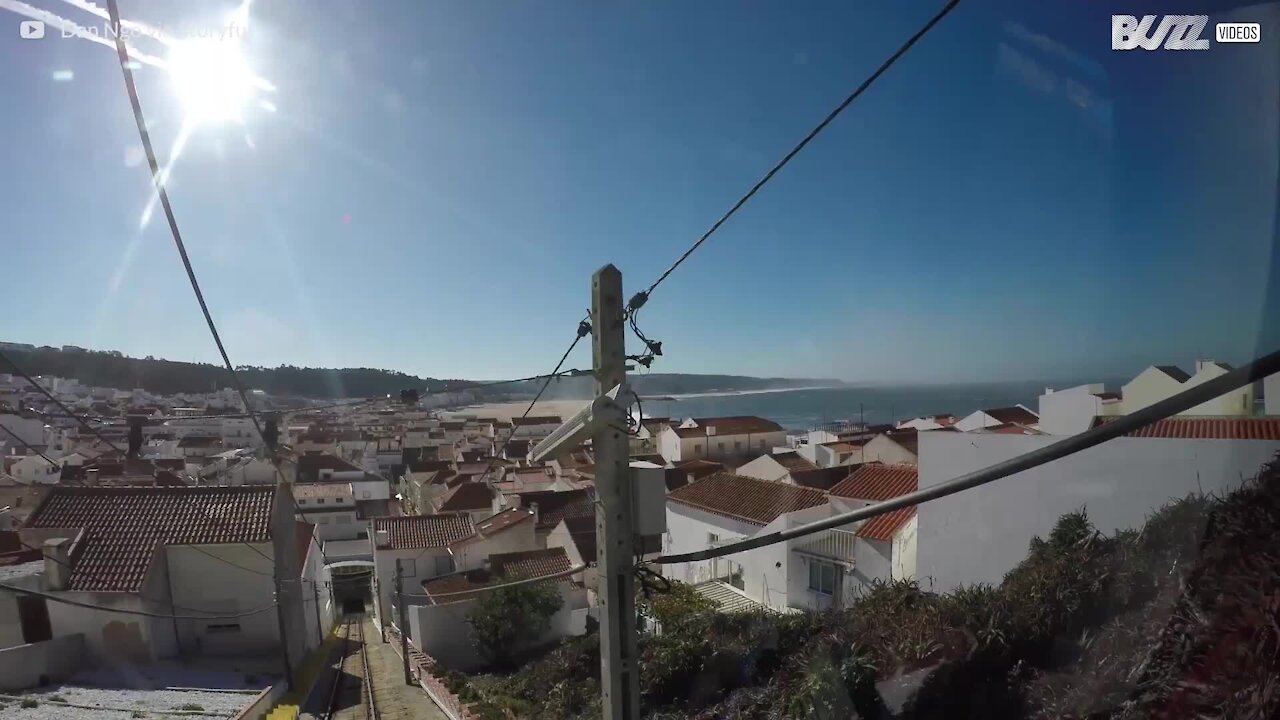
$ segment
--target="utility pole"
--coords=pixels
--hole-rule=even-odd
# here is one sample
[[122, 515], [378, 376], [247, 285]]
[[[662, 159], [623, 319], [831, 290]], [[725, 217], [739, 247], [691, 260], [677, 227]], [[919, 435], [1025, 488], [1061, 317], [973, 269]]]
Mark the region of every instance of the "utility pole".
[[284, 664], [284, 671], [287, 689], [292, 692], [295, 688], [286, 627], [285, 611], [284, 609], [285, 595], [281, 590], [279, 570], [280, 565], [277, 561], [274, 575], [275, 585], [275, 590], [274, 594], [279, 631], [279, 637]]
[[[592, 442], [596, 458], [598, 572], [600, 576], [600, 622], [602, 707], [604, 720], [639, 720], [639, 696], [634, 577], [633, 572], [634, 550], [629, 439], [618, 426], [604, 425], [594, 434]], [[592, 314], [593, 360], [596, 398], [605, 394], [626, 380], [624, 307], [621, 272], [611, 264], [594, 273], [592, 280]]]
[[396, 559], [395, 590], [397, 598], [400, 637], [401, 641], [401, 653], [406, 686], [415, 684], [410, 670], [408, 647], [405, 601], [403, 591], [403, 581], [401, 561]]

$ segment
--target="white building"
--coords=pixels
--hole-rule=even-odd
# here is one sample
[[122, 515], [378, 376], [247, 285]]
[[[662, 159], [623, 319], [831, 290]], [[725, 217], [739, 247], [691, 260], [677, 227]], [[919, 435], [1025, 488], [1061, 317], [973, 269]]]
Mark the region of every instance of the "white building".
[[8, 473], [21, 483], [29, 485], [36, 484], [50, 485], [57, 484], [61, 477], [61, 465], [51, 463], [40, 455], [28, 455], [13, 463]]
[[1034, 428], [1039, 422], [1039, 415], [1022, 405], [1016, 405], [1011, 407], [995, 408], [976, 411], [955, 422], [954, 427], [961, 432], [969, 432], [995, 426], [1010, 424]]
[[755, 416], [731, 416], [715, 418], [689, 418], [680, 423], [664, 426], [658, 438], [658, 451], [669, 464], [694, 459], [722, 460], [759, 454], [788, 444], [785, 430], [775, 422]]
[[1122, 401], [1119, 393], [1108, 393], [1102, 383], [1093, 383], [1056, 390], [1049, 387], [1039, 398], [1039, 430], [1050, 435], [1074, 435], [1091, 428], [1095, 417], [1121, 415]]
[[475, 524], [470, 515], [463, 513], [373, 518], [374, 568], [374, 610], [377, 621], [380, 625], [390, 618], [397, 566], [403, 574], [403, 586], [410, 589], [419, 587], [423, 581], [452, 572], [457, 569], [450, 546], [475, 534]]
[[[87, 661], [114, 667], [192, 655], [278, 655], [281, 639], [273, 573], [288, 581], [281, 584], [278, 596], [291, 658], [301, 659], [306, 648], [319, 644], [314, 629], [306, 628], [300, 586], [313, 579], [304, 577], [305, 548], [293, 515], [293, 505], [286, 486], [270, 487], [204, 487], [54, 488], [29, 518], [22, 532], [24, 541], [44, 548], [44, 589], [58, 597], [94, 606], [157, 614], [155, 618], [45, 602], [53, 638], [80, 634]], [[176, 607], [187, 617], [170, 618]]]
[[[1084, 508], [1093, 524], [1103, 533], [1141, 527], [1148, 515], [1169, 501], [1194, 493], [1223, 493], [1237, 487], [1280, 451], [1280, 419], [1268, 417], [1242, 418], [1203, 418], [1173, 417], [1095, 447], [988, 484], [920, 505], [917, 571], [922, 582], [931, 582], [934, 590], [944, 592], [968, 583], [998, 583], [1005, 573], [1025, 558], [1032, 536], [1048, 534], [1061, 515]], [[923, 433], [920, 444], [920, 488], [925, 488], [1059, 441], [1059, 437], [969, 433]]]

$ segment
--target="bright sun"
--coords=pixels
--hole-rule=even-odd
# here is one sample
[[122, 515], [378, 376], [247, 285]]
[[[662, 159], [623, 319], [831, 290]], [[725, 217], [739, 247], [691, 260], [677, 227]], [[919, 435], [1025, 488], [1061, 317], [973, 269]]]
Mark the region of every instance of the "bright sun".
[[187, 121], [197, 124], [220, 124], [230, 122], [241, 123], [244, 108], [256, 93], [257, 80], [236, 42], [217, 39], [192, 39], [174, 43], [170, 48], [168, 67], [171, 80], [184, 109]]

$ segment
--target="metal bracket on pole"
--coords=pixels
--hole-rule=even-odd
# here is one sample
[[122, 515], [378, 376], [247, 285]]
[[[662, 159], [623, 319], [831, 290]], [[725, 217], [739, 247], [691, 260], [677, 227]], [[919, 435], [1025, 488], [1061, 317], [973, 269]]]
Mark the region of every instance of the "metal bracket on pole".
[[[604, 720], [637, 720], [639, 716], [639, 693], [635, 604], [634, 547], [629, 439], [620, 423], [598, 424], [592, 440], [596, 460], [598, 573], [599, 577], [602, 707]], [[626, 386], [624, 303], [621, 273], [611, 264], [595, 272], [592, 281], [592, 308], [593, 362], [596, 398], [615, 388]]]

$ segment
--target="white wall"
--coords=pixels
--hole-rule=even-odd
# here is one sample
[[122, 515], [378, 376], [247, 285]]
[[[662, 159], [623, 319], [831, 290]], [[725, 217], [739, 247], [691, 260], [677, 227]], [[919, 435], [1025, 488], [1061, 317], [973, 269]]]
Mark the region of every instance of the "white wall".
[[419, 594], [423, 593], [422, 582], [438, 575], [450, 572], [447, 561], [451, 558], [448, 548], [409, 549], [395, 550], [375, 548], [374, 553], [375, 591], [377, 595], [374, 599], [375, 613], [380, 620], [384, 617], [383, 613], [391, 613], [397, 560], [401, 560], [404, 572], [403, 589], [406, 594]]
[[886, 435], [882, 434], [873, 438], [861, 449], [861, 462], [879, 462], [887, 464], [908, 464], [913, 465], [917, 463], [917, 456], [909, 450], [896, 442]]
[[918, 523], [919, 517], [917, 513], [908, 522], [895, 536], [892, 543], [892, 579], [912, 579], [916, 577], [918, 550]]
[[1266, 415], [1280, 415], [1280, 372], [1267, 377], [1263, 381], [1263, 393], [1266, 400], [1265, 411]]
[[84, 637], [78, 634], [60, 637], [47, 641], [0, 649], [0, 692], [10, 692], [35, 687], [45, 683], [56, 682], [67, 679], [80, 669], [85, 656]]
[[[226, 614], [237, 614], [269, 606], [273, 603], [274, 583], [270, 543], [187, 546], [168, 546], [165, 550], [174, 605]], [[273, 652], [279, 646], [279, 629], [276, 611], [269, 611], [235, 619], [193, 620], [175, 620], [181, 652], [188, 655], [230, 655]], [[314, 636], [314, 626], [309, 626], [310, 634]]]
[[[1280, 450], [1280, 442], [1240, 440], [1196, 440], [1123, 437], [1068, 457], [970, 490], [918, 506], [917, 574], [923, 585], [944, 592], [964, 583], [996, 583], [1026, 555], [1031, 536], [1047, 534], [1061, 515], [1085, 507], [1093, 524], [1103, 533], [1140, 526], [1148, 514], [1168, 501], [1195, 492], [1222, 492], [1239, 486]], [[923, 433], [920, 439], [920, 485], [922, 489], [1060, 440], [1056, 437], [989, 434]]]
[[[1254, 385], [1250, 383], [1242, 387], [1200, 404], [1180, 414], [1187, 415], [1206, 415], [1229, 416], [1252, 415], [1254, 408]], [[1197, 369], [1194, 375], [1180, 389], [1188, 389], [1226, 374], [1228, 371], [1213, 362], [1197, 362]]]
[[1124, 414], [1130, 414], [1175, 394], [1183, 388], [1181, 383], [1163, 372], [1153, 367], [1148, 367], [1128, 383], [1122, 387], [1122, 402]]
[[782, 481], [788, 478], [790, 471], [768, 455], [763, 455], [735, 469], [736, 474], [768, 481]]
[[1103, 415], [1101, 399], [1094, 394], [1104, 392], [1104, 386], [1100, 384], [1087, 384], [1064, 389], [1049, 391], [1039, 397], [1038, 410], [1040, 416], [1039, 429], [1051, 435], [1074, 435], [1089, 429], [1095, 416]]

